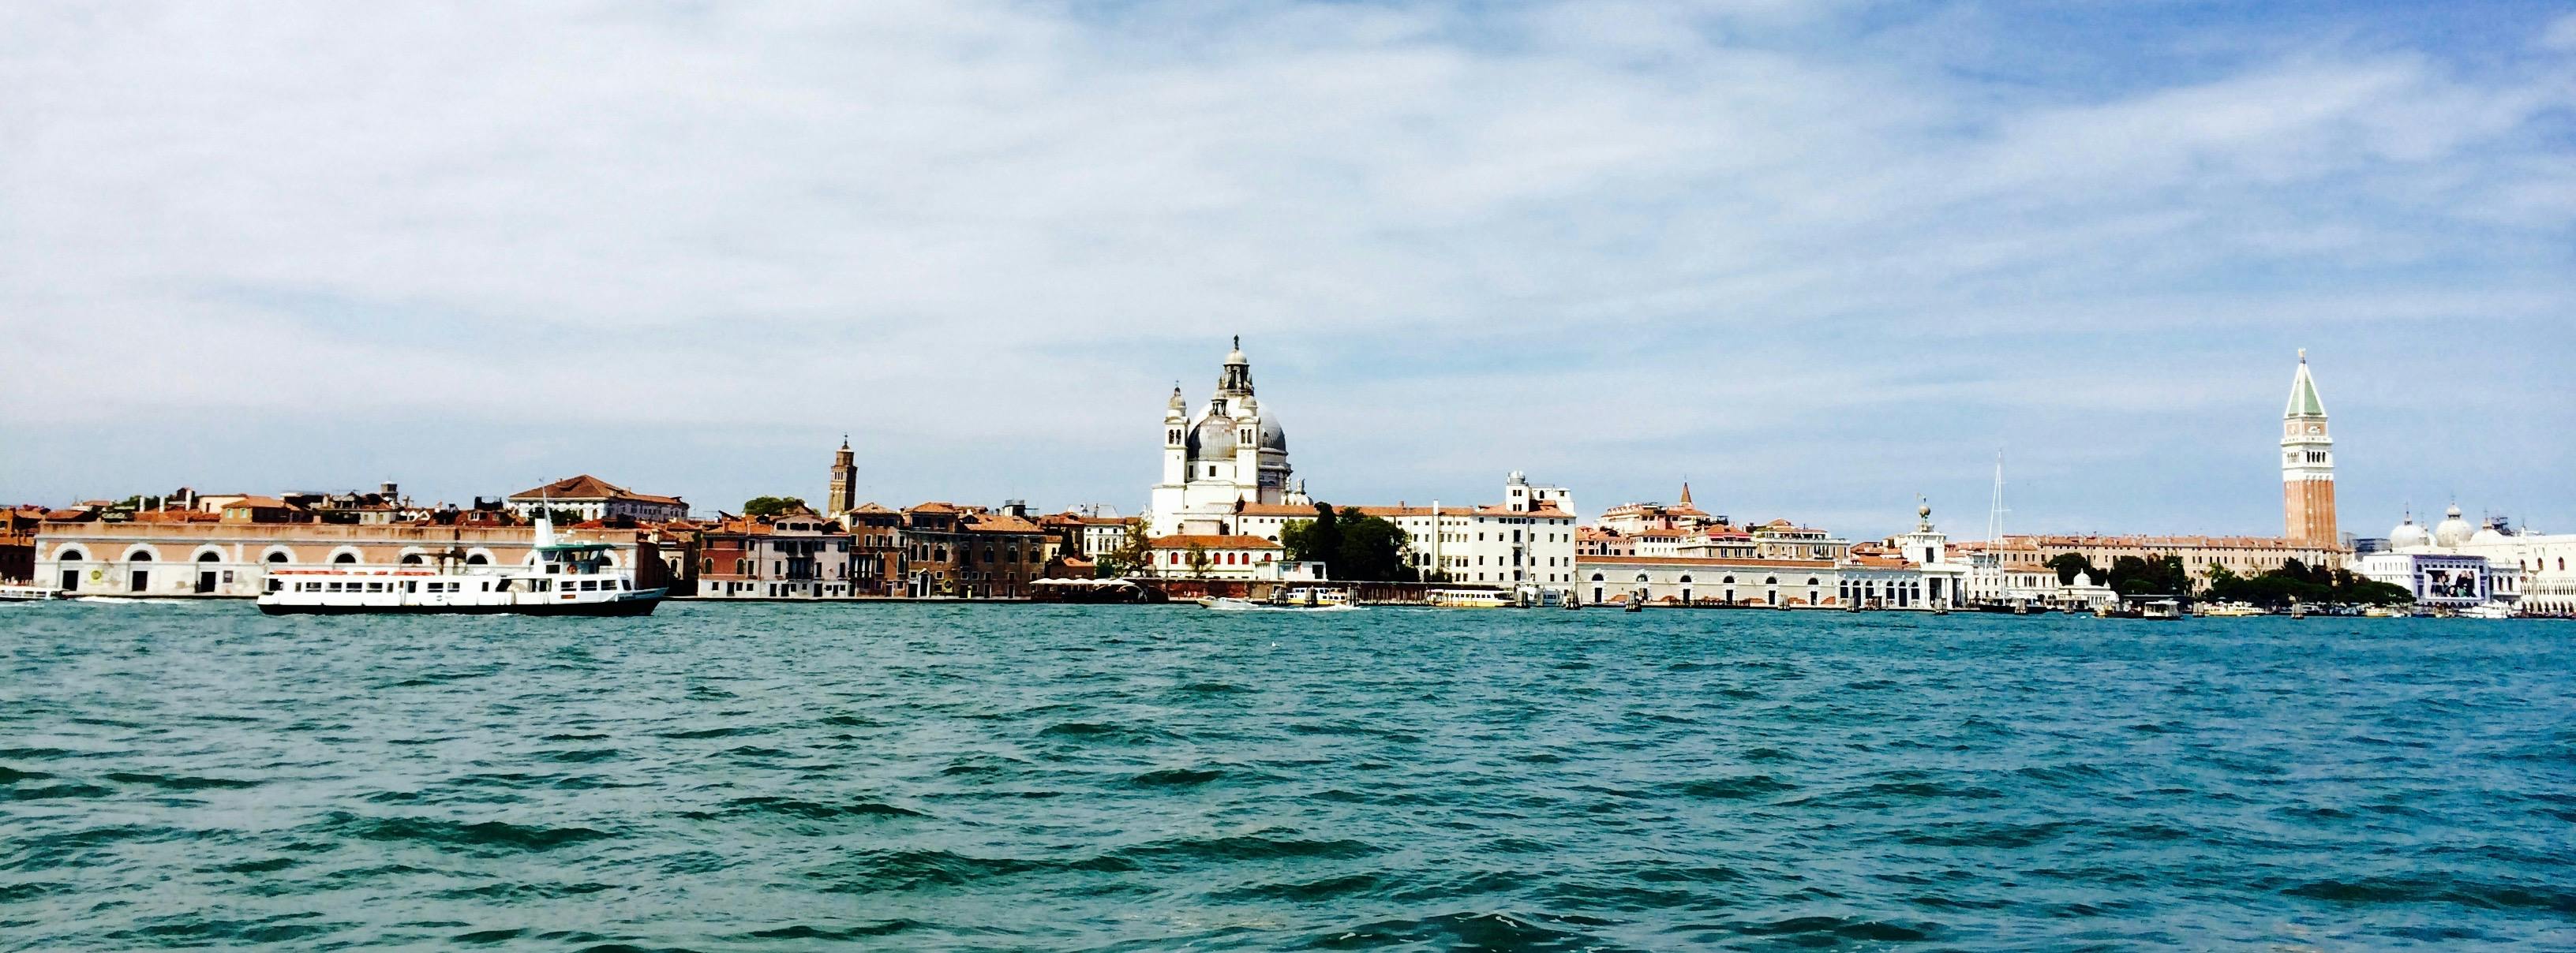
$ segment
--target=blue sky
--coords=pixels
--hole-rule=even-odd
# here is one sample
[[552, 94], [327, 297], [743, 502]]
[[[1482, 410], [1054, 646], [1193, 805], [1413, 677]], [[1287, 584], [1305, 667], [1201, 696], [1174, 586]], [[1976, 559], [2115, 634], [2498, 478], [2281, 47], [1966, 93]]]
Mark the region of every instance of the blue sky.
[[2449, 502], [2576, 531], [2576, 388], [2576, 4], [1900, 3], [1747, 0], [1734, 3], [943, 3], [503, 6], [420, 9], [264, 4], [11, 5], [0, 12], [0, 404], [0, 498], [46, 502], [170, 489], [336, 488], [397, 479], [418, 496], [464, 501], [583, 471], [711, 508], [765, 492], [819, 496], [831, 447], [852, 433], [870, 499], [1140, 505], [1157, 471], [1160, 403], [1174, 380], [1201, 399], [1236, 332], [1315, 492], [1345, 502], [1491, 499], [1507, 470], [1575, 487], [1581, 508], [1670, 496], [1687, 474], [1702, 505], [1745, 518], [1795, 517], [1864, 537], [1900, 530], [1920, 492], [1956, 534], [1982, 530], [1994, 453], [2006, 453], [2012, 529], [2278, 532], [2277, 424], [2297, 348], [2307, 347], [2336, 425], [2344, 527], [2368, 533]]

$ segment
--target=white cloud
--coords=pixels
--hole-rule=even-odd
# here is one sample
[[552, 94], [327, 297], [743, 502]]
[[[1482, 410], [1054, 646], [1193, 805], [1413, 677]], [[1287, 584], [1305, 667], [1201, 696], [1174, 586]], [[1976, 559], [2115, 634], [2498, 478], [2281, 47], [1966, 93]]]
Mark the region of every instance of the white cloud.
[[[368, 422], [424, 414], [520, 428], [532, 385], [598, 395], [549, 410], [556, 422], [865, 433], [884, 446], [888, 498], [990, 492], [901, 482], [961, 454], [1007, 466], [1012, 446], [1060, 439], [1094, 471], [1152, 467], [1125, 438], [1175, 376], [1196, 392], [1221, 334], [1248, 333], [1292, 416], [1308, 475], [1370, 493], [1401, 492], [1412, 473], [1327, 473], [1379, 438], [1354, 432], [1390, 404], [1465, 422], [1498, 399], [1563, 432], [1621, 445], [1669, 427], [1715, 437], [1823, 431], [1859, 418], [1977, 417], [2017, 392], [2053, 391], [2075, 412], [2146, 426], [2170, 369], [2136, 346], [2228, 328], [2268, 354], [2305, 330], [2565, 312], [2570, 151], [2546, 130], [2570, 107], [2567, 65], [2549, 60], [2468, 74], [2433, 50], [2312, 47], [2171, 81], [2074, 90], [1994, 82], [1857, 43], [1848, 4], [1541, 4], [1483, 16], [1412, 5], [1148, 5], [1076, 17], [1059, 8], [990, 3], [600, 8], [13, 7], [0, 11], [0, 333], [45, 358], [0, 384], [0, 429], [139, 426], [202, 410], [296, 419], [404, 454]], [[1552, 478], [1620, 485], [1622, 472], [1713, 468], [1722, 445], [1683, 443], [1634, 461], [1574, 453]], [[104, 459], [85, 472], [0, 472], [0, 485], [55, 491], [129, 478]], [[1848, 461], [1783, 441], [1770, 459], [1781, 484]], [[1428, 428], [1425, 459], [1502, 457], [1455, 426]], [[1373, 379], [1340, 349], [1424, 354]], [[1568, 358], [1482, 365], [1477, 348], [1561, 350]], [[277, 449], [208, 444], [191, 464], [214, 468]], [[1122, 500], [1142, 488], [1039, 485], [1024, 492]], [[657, 472], [649, 450], [622, 466], [566, 460], [561, 467]], [[1957, 429], [1914, 427], [1917, 459]], [[1923, 36], [1993, 24], [1934, 15]], [[745, 471], [713, 494], [759, 489], [771, 475]], [[2234, 345], [2205, 337], [2171, 347], [2205, 355]]]

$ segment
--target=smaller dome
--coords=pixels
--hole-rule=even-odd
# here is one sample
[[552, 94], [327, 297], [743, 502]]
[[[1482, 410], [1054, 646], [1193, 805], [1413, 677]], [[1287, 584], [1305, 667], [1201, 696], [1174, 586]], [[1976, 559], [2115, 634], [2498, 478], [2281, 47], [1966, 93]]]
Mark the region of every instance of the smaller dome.
[[2474, 532], [2472, 527], [2462, 518], [2460, 508], [2455, 504], [2447, 509], [2445, 519], [2433, 529], [2434, 544], [2445, 547], [2456, 547], [2468, 541]]
[[2470, 538], [2471, 543], [2500, 543], [2509, 541], [2507, 535], [2500, 530], [2495, 521], [2491, 519]]
[[2090, 575], [2086, 572], [2079, 570], [2073, 580], [2073, 586], [2078, 587], [2089, 587], [2093, 585]]
[[2414, 523], [2409, 515], [2399, 526], [2392, 530], [2389, 539], [2390, 546], [2395, 549], [2406, 549], [2431, 545], [2432, 540], [2431, 535], [2424, 527]]

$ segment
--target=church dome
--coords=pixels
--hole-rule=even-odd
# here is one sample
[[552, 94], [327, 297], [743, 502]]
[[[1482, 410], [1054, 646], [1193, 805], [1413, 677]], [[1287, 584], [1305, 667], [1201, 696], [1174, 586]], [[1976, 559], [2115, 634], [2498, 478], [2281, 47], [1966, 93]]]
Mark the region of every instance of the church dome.
[[1231, 418], [1212, 414], [1202, 419], [1190, 432], [1185, 443], [1188, 459], [1231, 461], [1236, 448], [1235, 428]]
[[1261, 420], [1259, 440], [1261, 449], [1284, 452], [1288, 449], [1284, 431], [1275, 416], [1265, 412]]
[[2445, 519], [2435, 527], [2433, 534], [2435, 544], [2445, 547], [2455, 547], [2466, 543], [2472, 535], [2474, 529], [2462, 518], [2460, 509], [2454, 504], [2447, 509]]
[[2507, 542], [2508, 538], [2505, 533], [2501, 531], [2495, 521], [2490, 520], [2474, 534], [2470, 537], [2470, 542], [2479, 544], [2500, 543]]
[[2401, 524], [2391, 531], [2389, 543], [2392, 548], [2400, 550], [2431, 545], [2432, 539], [2431, 534], [2423, 527], [2413, 522], [2410, 515]]

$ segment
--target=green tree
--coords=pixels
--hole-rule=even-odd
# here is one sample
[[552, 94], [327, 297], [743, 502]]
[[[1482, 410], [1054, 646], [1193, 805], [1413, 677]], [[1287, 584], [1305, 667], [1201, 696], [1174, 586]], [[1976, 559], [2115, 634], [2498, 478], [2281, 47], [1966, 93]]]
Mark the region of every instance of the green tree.
[[809, 509], [805, 501], [796, 497], [761, 496], [750, 499], [743, 504], [743, 515], [751, 517], [772, 517], [785, 513]]
[[1405, 563], [1403, 554], [1410, 536], [1392, 521], [1360, 514], [1355, 508], [1345, 508], [1338, 514], [1337, 527], [1340, 534], [1339, 559], [1332, 564], [1335, 578], [1359, 581], [1415, 581], [1417, 572]]
[[1193, 541], [1187, 548], [1186, 563], [1193, 577], [1203, 579], [1207, 577], [1212, 561], [1204, 546]]
[[1145, 524], [1139, 520], [1129, 522], [1125, 536], [1117, 547], [1102, 555], [1098, 564], [1098, 572], [1105, 578], [1120, 578], [1132, 576], [1151, 577], [1157, 573]]
[[1307, 562], [1322, 562], [1328, 564], [1328, 571], [1333, 570], [1341, 555], [1343, 536], [1340, 517], [1329, 504], [1319, 503], [1313, 505], [1317, 515], [1313, 520], [1293, 520], [1283, 526], [1280, 541], [1292, 560]]

